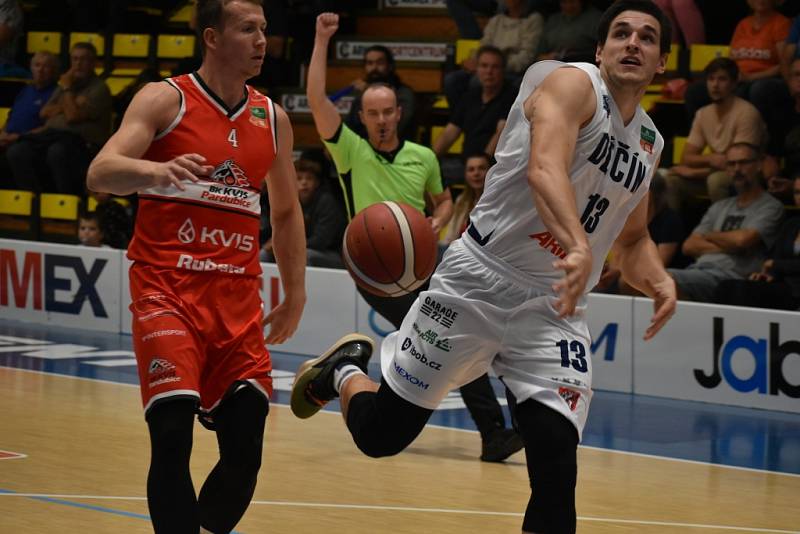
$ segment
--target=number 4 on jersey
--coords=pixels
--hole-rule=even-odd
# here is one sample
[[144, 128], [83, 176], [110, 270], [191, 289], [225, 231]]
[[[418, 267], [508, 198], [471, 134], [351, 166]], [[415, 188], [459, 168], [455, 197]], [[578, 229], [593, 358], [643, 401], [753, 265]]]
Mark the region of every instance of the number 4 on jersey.
[[238, 141], [237, 132], [236, 128], [232, 128], [227, 138], [228, 142], [232, 143], [231, 144], [234, 148], [238, 148]]

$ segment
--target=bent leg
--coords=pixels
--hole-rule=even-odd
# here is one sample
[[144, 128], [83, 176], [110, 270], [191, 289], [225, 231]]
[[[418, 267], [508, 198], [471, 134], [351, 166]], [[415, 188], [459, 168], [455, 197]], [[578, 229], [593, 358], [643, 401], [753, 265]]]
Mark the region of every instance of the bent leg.
[[264, 428], [269, 406], [267, 399], [252, 387], [246, 386], [222, 402], [214, 415], [220, 455], [220, 459], [208, 477], [201, 490], [199, 498], [200, 522], [204, 528], [216, 533], [230, 532], [239, 521], [250, 504], [256, 485], [258, 472], [261, 465]]

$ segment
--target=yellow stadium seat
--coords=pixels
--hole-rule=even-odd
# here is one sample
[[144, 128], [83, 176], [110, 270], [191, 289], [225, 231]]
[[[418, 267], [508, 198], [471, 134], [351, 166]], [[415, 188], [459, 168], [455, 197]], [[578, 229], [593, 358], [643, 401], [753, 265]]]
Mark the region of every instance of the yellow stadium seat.
[[191, 19], [194, 7], [193, 3], [188, 3], [177, 11], [170, 17], [169, 22], [174, 23], [189, 23]]
[[0, 237], [19, 239], [37, 239], [36, 226], [34, 222], [34, 210], [35, 194], [29, 191], [15, 190], [0, 190]]
[[455, 61], [457, 65], [460, 65], [476, 51], [480, 46], [480, 41], [476, 39], [460, 39], [456, 41], [456, 52]]
[[157, 41], [157, 57], [161, 58], [176, 59], [180, 58], [191, 57], [194, 53], [195, 37], [190, 35], [159, 35]]
[[136, 77], [142, 72], [143, 68], [137, 68], [125, 67], [123, 68], [114, 68], [111, 73], [112, 76], [129, 77]]
[[104, 56], [105, 44], [104, 37], [97, 33], [71, 32], [69, 42], [70, 50], [77, 42], [87, 42], [93, 44], [97, 50], [98, 56]]
[[[87, 200], [87, 211], [92, 212], [96, 211], [98, 203], [94, 197], [90, 195]], [[126, 209], [130, 207], [130, 203], [127, 199], [120, 197], [112, 197], [111, 200], [119, 204]]]
[[32, 212], [34, 193], [29, 191], [15, 190], [0, 190], [0, 214], [7, 215], [15, 215], [30, 216]]
[[58, 55], [61, 51], [61, 43], [62, 35], [58, 32], [49, 32], [29, 31], [27, 34], [27, 51], [30, 55], [36, 52], [44, 51], [51, 52]]
[[710, 61], [719, 57], [729, 57], [731, 48], [727, 45], [717, 45], [693, 44], [690, 48], [690, 71], [695, 73], [703, 71]]
[[681, 48], [679, 44], [672, 44], [668, 58], [666, 64], [666, 72], [673, 72], [678, 70], [678, 64], [679, 56]]
[[40, 195], [40, 214], [42, 218], [77, 221], [80, 203], [80, 197], [73, 195], [46, 193]]
[[681, 163], [682, 154], [686, 144], [688, 137], [676, 136], [673, 139], [673, 146], [672, 161], [673, 165], [677, 165]]
[[0, 107], [0, 125], [5, 125], [7, 121], [10, 112], [10, 108], [2, 107]]
[[435, 101], [432, 106], [435, 109], [447, 109], [449, 108], [449, 104], [445, 95], [440, 95], [438, 96], [437, 96]]
[[[455, 141], [448, 151], [449, 154], [462, 154], [464, 137], [463, 132], [462, 132]], [[441, 126], [433, 126], [431, 129], [431, 144], [433, 145], [438, 138], [442, 133], [445, 127]]]
[[113, 40], [113, 48], [112, 52], [115, 57], [139, 57], [144, 58], [149, 55], [149, 50], [150, 36], [145, 34], [115, 34]]
[[105, 82], [112, 96], [116, 96], [134, 82], [135, 78], [131, 77], [123, 77], [111, 76], [107, 78], [106, 77]]

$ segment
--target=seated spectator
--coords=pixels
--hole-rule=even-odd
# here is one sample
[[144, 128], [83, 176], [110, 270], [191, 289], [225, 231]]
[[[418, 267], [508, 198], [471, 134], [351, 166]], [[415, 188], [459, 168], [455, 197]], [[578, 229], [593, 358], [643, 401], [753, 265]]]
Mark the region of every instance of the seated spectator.
[[18, 48], [20, 42], [23, 35], [23, 12], [17, 0], [0, 0], [0, 77], [22, 77], [26, 78], [30, 77], [30, 73], [24, 68], [16, 64]]
[[480, 39], [482, 36], [482, 31], [475, 17], [474, 12], [478, 12], [484, 15], [491, 16], [497, 13], [499, 6], [497, 0], [446, 0], [446, 6], [449, 14], [455, 23], [458, 29], [460, 37], [464, 39]]
[[560, 0], [560, 12], [552, 15], [546, 21], [542, 37], [537, 48], [536, 60], [552, 59], [567, 61], [594, 61], [597, 38], [597, 28], [602, 13], [593, 6], [589, 4], [588, 0]]
[[[128, 209], [124, 204], [128, 204], [125, 199], [108, 195], [106, 198], [98, 203], [95, 209], [103, 236], [103, 243], [115, 249], [126, 249], [132, 235], [133, 225], [133, 221]], [[95, 197], [102, 195], [95, 193]]]
[[[718, 289], [716, 303], [793, 310], [800, 309], [800, 217], [795, 216], [783, 222], [779, 230], [769, 259], [765, 260], [761, 267], [760, 271], [751, 273], [747, 280], [733, 280], [721, 282]], [[800, 207], [800, 175], [796, 175], [793, 183], [794, 206]]]
[[[81, 42], [74, 45], [70, 53], [71, 67], [60, 79], [58, 87], [40, 113], [45, 122], [43, 129], [34, 133], [25, 134], [7, 148], [7, 155], [17, 187], [26, 190], [76, 194], [83, 193], [86, 171], [90, 161], [110, 135], [111, 117], [111, 95], [106, 85], [94, 72], [96, 61], [96, 48], [90, 43]], [[45, 179], [40, 162], [48, 172], [51, 184]]]
[[684, 45], [688, 47], [694, 44], [701, 44], [706, 42], [705, 37], [705, 25], [701, 14], [694, 0], [654, 0], [656, 3], [668, 17], [674, 30], [672, 34], [674, 43], [681, 43], [681, 37]]
[[78, 239], [81, 245], [92, 247], [99, 247], [104, 246], [104, 235], [101, 227], [98, 213], [96, 212], [84, 212], [79, 215], [78, 235]]
[[[767, 135], [766, 128], [757, 109], [751, 104], [735, 94], [738, 77], [737, 63], [728, 58], [717, 58], [709, 63], [705, 70], [706, 83], [712, 103], [700, 109], [695, 116], [682, 156], [681, 164], [671, 168], [666, 174], [670, 207], [679, 211], [688, 195], [709, 194], [712, 203], [730, 196], [731, 175], [725, 171], [727, 148], [736, 143], [746, 143], [761, 147], [765, 145]], [[706, 148], [711, 149], [709, 154], [703, 153]]]
[[[538, 13], [528, 13], [527, 4], [524, 0], [505, 0], [505, 12], [492, 17], [487, 24], [479, 46], [494, 46], [503, 52], [506, 62], [506, 76], [515, 86], [528, 67], [533, 63], [535, 51], [542, 33], [544, 18]], [[451, 105], [455, 106], [458, 100], [467, 90], [470, 84], [477, 85], [479, 82], [474, 74], [477, 66], [477, 58], [473, 55], [463, 62], [462, 69], [446, 74], [444, 80], [444, 91]]]
[[453, 241], [459, 238], [466, 229], [469, 223], [469, 215], [483, 193], [486, 175], [490, 166], [489, 156], [484, 153], [480, 152], [464, 157], [465, 167], [464, 179], [465, 187], [454, 202], [453, 215], [446, 229], [444, 237], [439, 244], [445, 248]]
[[349, 113], [345, 120], [348, 127], [362, 137], [367, 139], [367, 131], [360, 118], [360, 113], [362, 109], [362, 96], [365, 88], [374, 83], [384, 83], [394, 88], [401, 114], [398, 132], [401, 139], [412, 139], [414, 135], [414, 116], [416, 108], [416, 103], [414, 91], [403, 83], [395, 72], [395, 59], [390, 49], [381, 45], [372, 45], [365, 51], [363, 67], [365, 76], [352, 82], [351, 88], [357, 92]]
[[722, 280], [746, 278], [751, 272], [759, 269], [765, 257], [765, 253], [773, 244], [783, 213], [783, 205], [765, 191], [761, 181], [760, 168], [762, 155], [757, 146], [740, 143], [728, 147], [726, 164], [738, 196], [721, 200], [712, 204], [683, 246], [683, 253], [697, 260], [685, 269], [668, 269], [676, 282], [679, 298], [705, 302], [712, 301], [717, 286]]
[[[322, 180], [322, 167], [317, 162], [300, 159], [295, 164], [298, 183], [298, 194], [305, 222], [307, 257], [307, 266], [335, 268], [344, 268], [341, 256], [342, 239], [347, 222], [345, 211], [335, 200], [332, 194], [325, 188], [321, 188]], [[267, 218], [266, 234], [271, 237], [262, 245], [261, 261], [275, 262], [272, 251], [271, 226]]]
[[[469, 89], [452, 110], [450, 119], [440, 136], [436, 140], [433, 148], [438, 157], [444, 156], [463, 130], [464, 134], [463, 153], [470, 154], [482, 152], [492, 156], [508, 113], [517, 93], [504, 78], [504, 56], [500, 50], [491, 46], [483, 46], [478, 51], [477, 57], [478, 61], [477, 74], [480, 83], [478, 87]], [[457, 176], [463, 176], [463, 170]]]

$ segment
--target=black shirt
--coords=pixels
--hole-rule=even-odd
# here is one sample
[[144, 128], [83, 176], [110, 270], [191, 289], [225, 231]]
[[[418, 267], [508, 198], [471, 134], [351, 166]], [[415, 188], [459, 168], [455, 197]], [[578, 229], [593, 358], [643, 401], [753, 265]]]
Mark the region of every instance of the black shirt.
[[484, 152], [487, 144], [496, 131], [498, 121], [505, 120], [516, 97], [515, 93], [510, 85], [506, 83], [498, 94], [491, 100], [485, 103], [481, 100], [482, 90], [480, 86], [470, 88], [466, 94], [462, 97], [450, 118], [450, 122], [459, 127], [464, 133], [463, 154], [468, 154]]

